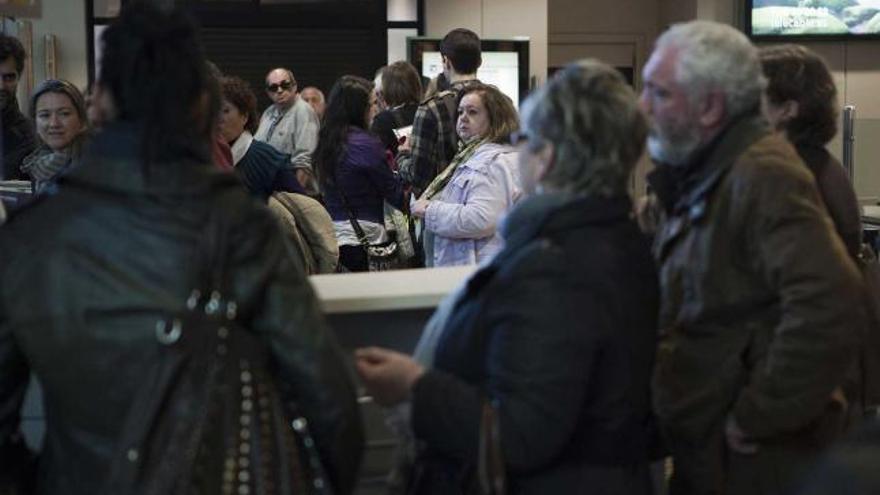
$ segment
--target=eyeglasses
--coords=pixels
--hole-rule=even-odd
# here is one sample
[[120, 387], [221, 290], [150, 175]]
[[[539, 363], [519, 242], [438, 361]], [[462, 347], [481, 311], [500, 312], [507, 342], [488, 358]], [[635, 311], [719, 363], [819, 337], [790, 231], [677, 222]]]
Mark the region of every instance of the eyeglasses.
[[267, 84], [266, 88], [268, 92], [274, 93], [279, 91], [279, 89], [285, 91], [289, 91], [293, 87], [293, 83], [290, 81], [284, 81], [280, 83]]
[[535, 136], [523, 130], [518, 130], [510, 134], [509, 139], [511, 145], [515, 146], [526, 143]]
[[537, 149], [541, 149], [547, 142], [546, 140], [532, 133], [523, 130], [519, 130], [510, 134], [509, 139], [510, 145], [517, 146], [521, 144], [526, 145], [530, 145], [530, 149], [536, 150]]

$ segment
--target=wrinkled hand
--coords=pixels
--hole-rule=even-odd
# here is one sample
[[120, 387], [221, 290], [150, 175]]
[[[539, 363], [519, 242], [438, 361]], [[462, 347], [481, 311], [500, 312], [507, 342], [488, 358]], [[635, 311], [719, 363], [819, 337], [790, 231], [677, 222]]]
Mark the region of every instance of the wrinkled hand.
[[422, 199], [418, 199], [411, 206], [411, 215], [418, 218], [424, 218], [426, 214], [426, 211], [431, 200]]
[[849, 404], [847, 399], [844, 393], [842, 388], [839, 386], [832, 391], [832, 393], [830, 397], [832, 401], [838, 403], [841, 409], [845, 411], [849, 409]]
[[391, 406], [402, 402], [408, 398], [414, 384], [424, 373], [424, 368], [408, 356], [397, 352], [376, 347], [360, 348], [355, 351], [355, 365], [358, 373], [367, 391], [379, 405]]
[[304, 189], [308, 189], [311, 182], [312, 176], [311, 172], [307, 169], [299, 168], [295, 170], [295, 175], [297, 180]]
[[758, 444], [750, 440], [744, 431], [740, 428], [732, 414], [729, 414], [725, 424], [725, 434], [728, 447], [734, 452], [745, 455], [752, 455], [757, 453], [759, 449]]

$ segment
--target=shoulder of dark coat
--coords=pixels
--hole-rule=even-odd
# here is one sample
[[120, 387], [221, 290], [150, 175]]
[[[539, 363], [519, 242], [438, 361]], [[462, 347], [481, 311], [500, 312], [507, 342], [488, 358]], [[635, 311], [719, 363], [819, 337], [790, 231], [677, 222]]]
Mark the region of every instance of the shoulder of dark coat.
[[751, 190], [764, 190], [768, 188], [776, 190], [782, 190], [797, 185], [803, 186], [814, 181], [811, 173], [794, 148], [782, 135], [774, 133], [766, 136], [751, 144], [735, 161], [730, 173], [730, 181], [746, 191]]

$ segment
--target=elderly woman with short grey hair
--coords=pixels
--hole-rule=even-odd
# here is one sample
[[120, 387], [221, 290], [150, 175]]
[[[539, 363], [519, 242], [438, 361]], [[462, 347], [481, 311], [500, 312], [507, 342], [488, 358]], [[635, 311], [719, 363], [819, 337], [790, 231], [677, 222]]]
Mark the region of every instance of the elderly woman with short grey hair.
[[[642, 495], [652, 493], [648, 467], [651, 421], [649, 384], [654, 360], [658, 291], [657, 278], [648, 243], [632, 219], [626, 181], [645, 147], [646, 125], [632, 90], [613, 68], [595, 61], [583, 61], [562, 70], [525, 102], [519, 139], [521, 175], [527, 179], [529, 196], [517, 205], [502, 226], [506, 247], [441, 305], [421, 339], [418, 361], [386, 349], [370, 348], [356, 350], [356, 366], [365, 386], [379, 403], [389, 405], [411, 400], [409, 424], [417, 441], [416, 472], [409, 494], [478, 493], [478, 468], [494, 450], [494, 461], [502, 464], [509, 494], [577, 493]], [[494, 429], [498, 443], [480, 440]]]

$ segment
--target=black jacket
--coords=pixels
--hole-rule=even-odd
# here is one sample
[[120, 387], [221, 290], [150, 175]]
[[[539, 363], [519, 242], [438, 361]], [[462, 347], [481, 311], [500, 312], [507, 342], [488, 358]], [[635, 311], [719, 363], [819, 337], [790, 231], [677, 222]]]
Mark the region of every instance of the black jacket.
[[469, 485], [477, 459], [481, 406], [487, 396], [497, 405], [502, 449], [509, 477], [511, 493], [574, 493], [589, 487], [597, 493], [648, 493], [644, 467], [647, 463], [650, 423], [649, 383], [654, 357], [659, 288], [648, 244], [631, 219], [629, 198], [564, 200], [557, 196], [536, 196], [518, 206], [505, 223], [506, 248], [472, 278], [453, 309], [436, 350], [434, 366], [414, 386], [412, 420], [414, 432], [425, 447], [417, 461], [418, 493], [458, 493], [456, 485]]
[[2, 139], [0, 143], [2, 147], [2, 180], [18, 180], [24, 178], [24, 174], [20, 170], [22, 160], [36, 148], [37, 144], [32, 122], [22, 114], [16, 100], [8, 102], [2, 113], [2, 122], [0, 126], [2, 130]]
[[[19, 412], [29, 372], [33, 372], [43, 385], [47, 432], [39, 463], [38, 494], [94, 494], [106, 476], [128, 407], [159, 352], [154, 332], [156, 321], [170, 310], [182, 310], [193, 283], [192, 263], [210, 211], [218, 209], [231, 225], [230, 257], [233, 293], [243, 325], [262, 336], [269, 345], [279, 380], [289, 384], [312, 429], [330, 477], [344, 494], [351, 492], [362, 447], [362, 429], [351, 376], [333, 336], [325, 324], [312, 289], [268, 211], [252, 200], [232, 175], [219, 172], [190, 156], [157, 168], [147, 177], [131, 154], [140, 148], [133, 132], [111, 126], [98, 135], [79, 168], [61, 181], [58, 193], [44, 197], [12, 218], [0, 231], [0, 445], [5, 446], [18, 428]], [[10, 466], [0, 463], [0, 478], [10, 475]]]

